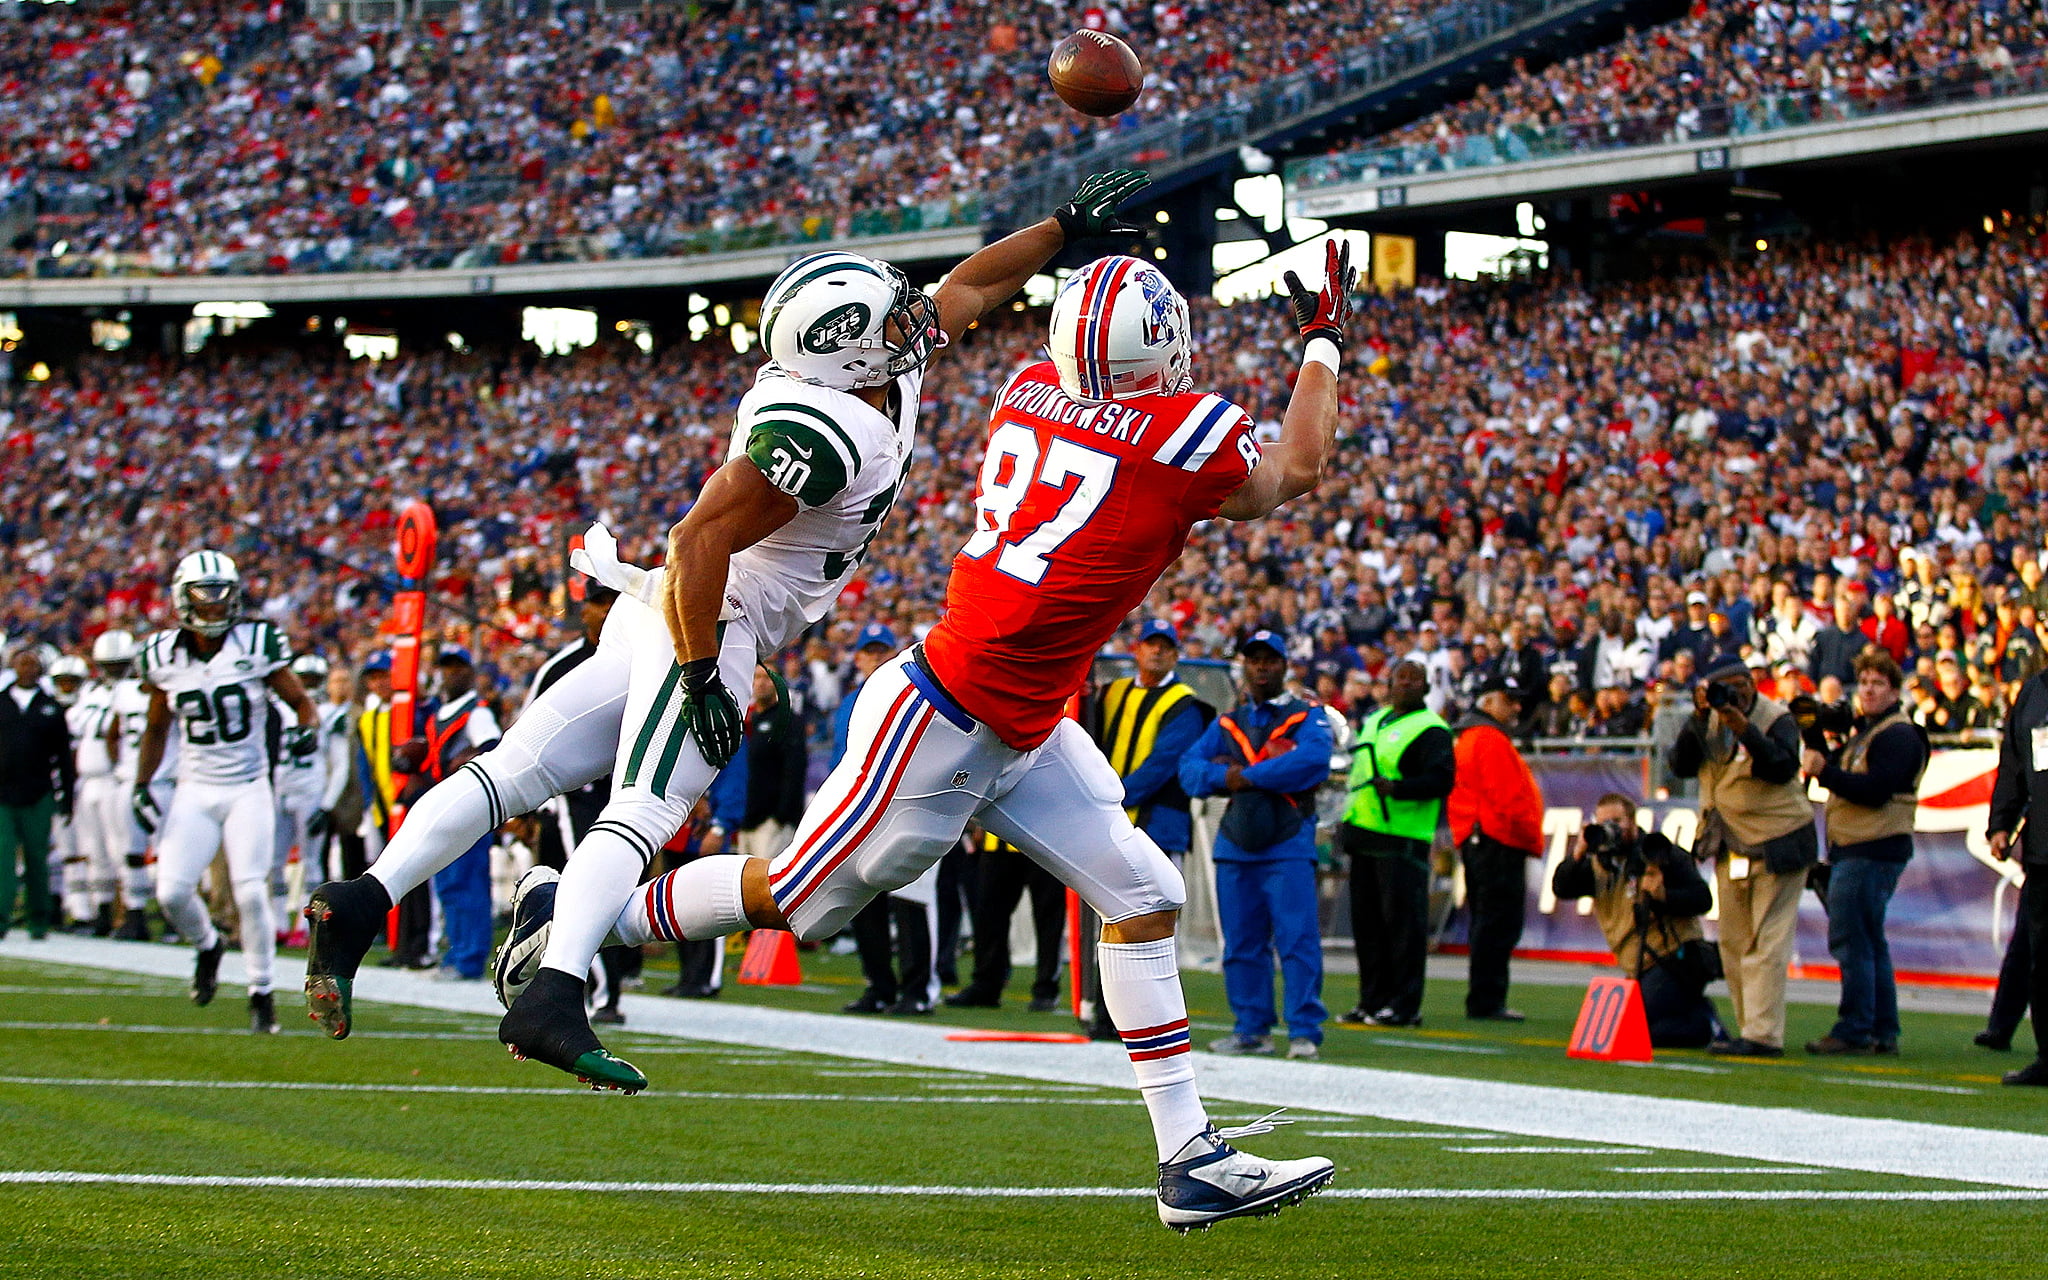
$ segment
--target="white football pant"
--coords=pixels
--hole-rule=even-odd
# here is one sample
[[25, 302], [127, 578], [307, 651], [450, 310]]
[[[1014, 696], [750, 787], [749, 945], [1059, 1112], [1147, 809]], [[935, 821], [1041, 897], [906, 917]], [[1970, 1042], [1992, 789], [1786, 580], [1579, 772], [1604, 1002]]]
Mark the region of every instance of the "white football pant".
[[276, 930], [268, 890], [268, 878], [275, 845], [276, 813], [271, 784], [266, 777], [243, 783], [179, 782], [157, 841], [156, 892], [161, 908], [183, 939], [204, 950], [219, 938], [197, 888], [217, 850], [225, 852], [234, 900], [241, 919], [241, 938], [251, 994], [272, 990]]

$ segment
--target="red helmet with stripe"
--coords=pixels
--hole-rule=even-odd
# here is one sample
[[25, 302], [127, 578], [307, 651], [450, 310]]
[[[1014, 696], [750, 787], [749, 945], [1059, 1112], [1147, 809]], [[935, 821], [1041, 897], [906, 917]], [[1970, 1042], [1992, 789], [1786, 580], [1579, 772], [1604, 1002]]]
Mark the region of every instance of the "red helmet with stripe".
[[1182, 394], [1192, 387], [1192, 354], [1187, 304], [1159, 270], [1144, 261], [1126, 256], [1111, 256], [1097, 261], [1067, 277], [1053, 305], [1048, 353], [1057, 370], [1061, 388], [1070, 398], [1085, 402], [1121, 400], [1152, 394]]

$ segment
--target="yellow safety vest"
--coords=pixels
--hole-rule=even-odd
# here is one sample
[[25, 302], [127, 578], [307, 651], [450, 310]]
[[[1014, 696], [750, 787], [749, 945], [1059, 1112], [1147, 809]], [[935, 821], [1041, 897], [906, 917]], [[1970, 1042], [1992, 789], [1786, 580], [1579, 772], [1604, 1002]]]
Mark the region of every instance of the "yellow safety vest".
[[[1135, 677], [1123, 677], [1113, 682], [1103, 693], [1101, 727], [1107, 759], [1120, 777], [1128, 777], [1152, 756], [1159, 729], [1171, 711], [1196, 695], [1187, 685], [1174, 678], [1149, 690], [1138, 685]], [[1126, 814], [1136, 823], [1137, 809], [1128, 809]]]

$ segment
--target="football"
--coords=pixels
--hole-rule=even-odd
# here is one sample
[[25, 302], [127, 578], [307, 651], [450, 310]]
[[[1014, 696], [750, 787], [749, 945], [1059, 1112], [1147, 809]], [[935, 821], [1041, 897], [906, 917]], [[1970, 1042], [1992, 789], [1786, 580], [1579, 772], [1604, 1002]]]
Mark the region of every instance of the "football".
[[1126, 110], [1139, 98], [1144, 86], [1144, 71], [1134, 51], [1115, 35], [1093, 30], [1080, 30], [1066, 37], [1054, 49], [1049, 59], [1048, 76], [1058, 96], [1074, 110], [1093, 117], [1111, 117]]

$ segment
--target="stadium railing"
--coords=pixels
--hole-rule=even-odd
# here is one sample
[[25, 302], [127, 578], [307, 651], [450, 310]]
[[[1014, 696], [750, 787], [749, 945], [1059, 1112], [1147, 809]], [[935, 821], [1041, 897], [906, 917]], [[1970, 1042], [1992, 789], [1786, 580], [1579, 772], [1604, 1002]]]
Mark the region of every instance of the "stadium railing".
[[1589, 112], [1552, 126], [1502, 124], [1483, 131], [1448, 134], [1426, 140], [1368, 148], [1292, 161], [1284, 175], [1290, 193], [1410, 176], [1517, 164], [1564, 156], [1651, 146], [1743, 138], [1817, 124], [1844, 123], [1963, 103], [2001, 101], [2048, 92], [2048, 53], [2037, 52], [1993, 71], [1970, 59], [1957, 60], [1931, 74], [1904, 79], [1887, 89], [1859, 91], [1842, 85], [1820, 90], [1761, 93], [1752, 98], [1709, 97], [1682, 107], [1635, 113]]

